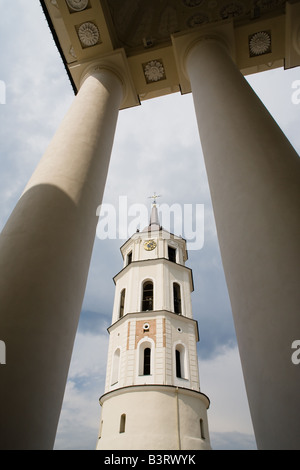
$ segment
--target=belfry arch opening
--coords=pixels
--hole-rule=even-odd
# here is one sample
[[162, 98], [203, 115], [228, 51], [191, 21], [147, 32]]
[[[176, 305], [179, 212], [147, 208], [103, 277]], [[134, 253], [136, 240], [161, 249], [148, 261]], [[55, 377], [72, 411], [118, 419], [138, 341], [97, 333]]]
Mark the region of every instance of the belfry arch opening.
[[139, 365], [138, 372], [139, 376], [148, 376], [152, 375], [152, 365], [153, 359], [152, 354], [153, 356], [153, 351], [152, 342], [148, 341], [145, 341], [140, 344], [139, 349]]
[[112, 371], [111, 384], [113, 385], [117, 383], [118, 383], [119, 379], [120, 358], [120, 354], [121, 354], [119, 347], [114, 353], [113, 358], [113, 364]]
[[182, 379], [186, 379], [187, 372], [186, 371], [186, 363], [185, 365], [186, 359], [186, 353], [185, 346], [182, 344], [177, 344], [175, 348], [175, 365], [176, 377]]
[[120, 298], [120, 303], [119, 314], [119, 318], [122, 318], [124, 315], [125, 301], [126, 289], [124, 289], [121, 291]]
[[144, 311], [151, 311], [153, 310], [154, 302], [154, 291], [153, 282], [148, 280], [143, 283], [142, 298], [142, 303], [141, 310]]
[[177, 283], [173, 283], [173, 300], [174, 306], [173, 304], [174, 310], [174, 311], [176, 314], [180, 314], [182, 313], [181, 300], [181, 288], [179, 284]]

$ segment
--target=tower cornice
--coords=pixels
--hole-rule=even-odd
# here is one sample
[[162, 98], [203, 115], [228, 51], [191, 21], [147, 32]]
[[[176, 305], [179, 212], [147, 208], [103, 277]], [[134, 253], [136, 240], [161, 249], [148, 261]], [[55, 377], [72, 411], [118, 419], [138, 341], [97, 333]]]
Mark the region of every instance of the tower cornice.
[[[153, 238], [159, 238], [165, 240], [175, 240], [176, 242], [186, 246], [186, 239], [180, 236], [178, 236], [170, 232], [169, 232], [162, 227], [161, 226], [160, 230], [151, 230], [151, 228], [149, 228], [149, 230], [138, 231], [136, 232], [128, 239], [124, 243], [120, 248], [120, 250], [122, 254], [123, 255], [125, 248], [126, 250], [127, 245], [140, 238], [144, 240], [150, 237]], [[188, 257], [186, 248], [184, 248], [186, 252], [186, 260]]]
[[134, 266], [139, 265], [145, 265], [149, 264], [151, 265], [163, 263], [172, 263], [171, 265], [183, 270], [185, 270], [190, 273], [189, 274], [190, 276], [190, 280], [191, 292], [195, 291], [194, 290], [194, 285], [192, 269], [184, 265], [170, 261], [168, 258], [157, 258], [153, 259], [147, 259], [143, 260], [133, 261], [128, 265], [126, 266], [113, 277], [114, 284], [116, 284], [116, 282], [119, 276], [124, 273], [130, 269]]
[[134, 385], [122, 387], [108, 392], [102, 395], [99, 399], [100, 405], [102, 406], [105, 400], [113, 396], [117, 396], [117, 395], [125, 393], [129, 393], [137, 391], [155, 391], [170, 392], [175, 394], [180, 393], [184, 395], [196, 396], [200, 398], [205, 404], [208, 410], [210, 406], [210, 400], [207, 395], [199, 391], [182, 387], [175, 386], [171, 385], [166, 385], [144, 384], [142, 385]]
[[132, 312], [126, 313], [123, 317], [119, 319], [107, 328], [109, 334], [114, 328], [131, 319], [141, 319], [146, 316], [147, 319], [156, 318], [159, 316], [167, 316], [173, 319], [178, 317], [181, 320], [194, 325], [196, 336], [196, 341], [198, 342], [200, 341], [198, 324], [197, 320], [185, 316], [181, 314], [177, 314], [171, 311], [167, 310], [152, 310], [154, 311], [136, 312]]

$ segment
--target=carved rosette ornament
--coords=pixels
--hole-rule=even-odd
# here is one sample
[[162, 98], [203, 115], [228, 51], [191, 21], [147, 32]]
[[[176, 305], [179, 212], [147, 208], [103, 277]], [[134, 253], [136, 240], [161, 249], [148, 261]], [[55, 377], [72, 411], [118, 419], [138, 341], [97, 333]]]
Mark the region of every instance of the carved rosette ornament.
[[265, 31], [261, 31], [252, 35], [249, 39], [249, 43], [250, 57], [262, 55], [271, 52], [271, 35], [269, 32]]
[[241, 16], [244, 12], [244, 5], [239, 2], [231, 2], [223, 7], [220, 11], [220, 17], [223, 19], [233, 18]]
[[199, 6], [203, 3], [203, 0], [183, 0], [183, 2], [185, 6], [193, 8]]
[[77, 12], [85, 10], [87, 8], [89, 0], [66, 0], [67, 3], [70, 9]]
[[163, 64], [161, 60], [153, 60], [144, 65], [144, 72], [146, 79], [147, 83], [150, 83], [157, 82], [166, 78]]
[[198, 26], [209, 22], [209, 19], [207, 15], [199, 13], [194, 15], [187, 21], [187, 25], [189, 28], [193, 28]]
[[81, 43], [83, 47], [91, 47], [99, 43], [100, 39], [100, 33], [98, 28], [94, 23], [90, 22], [86, 22], [79, 27], [78, 31], [78, 35]]

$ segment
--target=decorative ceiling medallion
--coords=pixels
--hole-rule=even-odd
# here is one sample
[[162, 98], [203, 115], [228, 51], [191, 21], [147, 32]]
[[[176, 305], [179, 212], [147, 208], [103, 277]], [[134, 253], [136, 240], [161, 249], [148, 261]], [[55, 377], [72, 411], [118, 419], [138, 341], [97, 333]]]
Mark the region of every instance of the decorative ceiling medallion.
[[196, 14], [191, 17], [187, 22], [187, 26], [190, 28], [193, 28], [209, 22], [209, 19], [207, 15], [203, 14], [199, 13], [201, 14]]
[[100, 33], [98, 28], [94, 23], [90, 22], [86, 22], [81, 25], [78, 29], [78, 35], [81, 43], [83, 47], [88, 48], [86, 47], [91, 47], [99, 43], [100, 41]]
[[249, 36], [249, 49], [250, 57], [258, 56], [261, 55], [266, 54], [271, 52], [271, 35], [270, 31], [261, 31]]
[[165, 71], [162, 60], [158, 59], [159, 60], [153, 60], [145, 64], [143, 64], [143, 68], [147, 84], [160, 81], [166, 79]]
[[188, 7], [193, 7], [200, 6], [203, 2], [203, 0], [183, 0], [184, 5]]
[[233, 2], [226, 5], [222, 8], [221, 7], [220, 14], [221, 18], [224, 19], [232, 18], [240, 16], [244, 13], [244, 6], [239, 2]]
[[275, 7], [277, 7], [285, 3], [281, 0], [259, 0], [261, 1], [257, 3], [259, 3], [261, 8], [266, 9], [271, 9]]
[[88, 5], [89, 0], [66, 0], [67, 3], [71, 10], [75, 11], [76, 12], [82, 11], [86, 9]]

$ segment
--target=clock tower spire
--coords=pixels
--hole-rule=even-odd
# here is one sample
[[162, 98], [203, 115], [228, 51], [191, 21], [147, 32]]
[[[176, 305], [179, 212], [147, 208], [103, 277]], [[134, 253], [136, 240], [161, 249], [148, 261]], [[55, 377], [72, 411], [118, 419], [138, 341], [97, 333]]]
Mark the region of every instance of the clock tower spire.
[[149, 199], [153, 199], [153, 203], [151, 213], [149, 226], [144, 229], [144, 231], [153, 231], [160, 230], [160, 224], [157, 207], [157, 203], [156, 202], [157, 198], [161, 197], [160, 195], [156, 195], [156, 193], [154, 193], [154, 195], [149, 197]]
[[177, 450], [210, 449], [207, 415], [210, 399], [200, 391], [197, 351], [198, 333], [198, 325], [192, 314], [191, 293], [194, 289], [191, 269], [185, 266], [187, 258], [186, 242], [182, 238], [168, 232], [161, 227], [156, 202], [158, 195], [152, 197], [153, 202], [149, 226], [140, 232], [136, 232], [121, 248], [123, 266], [120, 272], [114, 277], [115, 295], [111, 325], [108, 330], [110, 336], [109, 343], [105, 392], [100, 399], [101, 411], [101, 422], [97, 450], [119, 449], [144, 450]]

